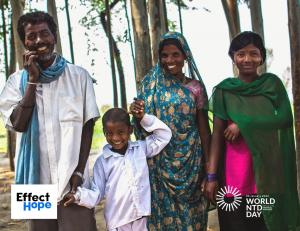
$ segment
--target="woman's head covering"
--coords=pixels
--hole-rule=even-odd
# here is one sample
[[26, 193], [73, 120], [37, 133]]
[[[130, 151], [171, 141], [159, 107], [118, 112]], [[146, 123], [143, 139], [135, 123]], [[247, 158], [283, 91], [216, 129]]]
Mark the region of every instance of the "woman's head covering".
[[[168, 45], [170, 40], [175, 40], [175, 43], [171, 43], [176, 46], [185, 54], [187, 63], [188, 63], [188, 69], [189, 69], [188, 73], [184, 73], [189, 77], [193, 79], [197, 79], [198, 80], [203, 84], [200, 73], [199, 72], [195, 63], [192, 53], [186, 40], [182, 34], [178, 32], [168, 32], [162, 36], [160, 40], [159, 49], [159, 55], [164, 45]], [[160, 67], [160, 60], [158, 60], [158, 63]]]
[[234, 59], [234, 53], [239, 50], [245, 47], [250, 44], [252, 44], [260, 50], [263, 61], [264, 63], [266, 59], [266, 51], [263, 40], [262, 39], [260, 35], [254, 32], [250, 31], [244, 31], [236, 36], [232, 39], [228, 53], [232, 60]]

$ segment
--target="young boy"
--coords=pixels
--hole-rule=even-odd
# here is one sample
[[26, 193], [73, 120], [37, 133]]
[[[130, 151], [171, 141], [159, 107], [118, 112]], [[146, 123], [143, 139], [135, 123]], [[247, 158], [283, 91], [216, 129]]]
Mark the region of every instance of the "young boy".
[[133, 129], [130, 123], [130, 119], [129, 115], [125, 110], [118, 108], [113, 108], [107, 111], [103, 116], [102, 120], [104, 133], [108, 144], [104, 146], [103, 151], [96, 161], [93, 171], [93, 179], [91, 189], [79, 187], [75, 194], [69, 193], [66, 198], [65, 207], [74, 202], [80, 205], [90, 208], [94, 207], [104, 198], [106, 199], [105, 206], [105, 218], [108, 230], [112, 231], [147, 231], [147, 221], [146, 217], [150, 215], [151, 211], [151, 205], [149, 175], [146, 158], [150, 158], [158, 154], [167, 145], [171, 138], [172, 134], [168, 126], [154, 116], [144, 113], [144, 102], [140, 100], [136, 100], [131, 106], [131, 112], [136, 119], [140, 121], [140, 125], [148, 132], [153, 132], [144, 141], [140, 141], [133, 142], [129, 141]]

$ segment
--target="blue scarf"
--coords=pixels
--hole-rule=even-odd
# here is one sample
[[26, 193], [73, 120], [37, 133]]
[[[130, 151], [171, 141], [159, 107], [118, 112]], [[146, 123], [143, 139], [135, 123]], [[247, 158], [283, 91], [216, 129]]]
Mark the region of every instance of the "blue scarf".
[[[39, 146], [39, 130], [38, 121], [37, 108], [38, 107], [34, 106], [33, 113], [27, 129], [23, 134], [21, 140], [19, 153], [16, 172], [16, 184], [40, 184], [40, 169]], [[49, 83], [58, 79], [63, 72], [65, 68], [67, 62], [64, 58], [57, 54], [54, 64], [49, 67], [45, 70], [40, 70], [39, 82], [44, 83]], [[20, 89], [23, 96], [24, 96], [29, 76], [27, 71], [23, 70], [22, 74], [21, 79]]]

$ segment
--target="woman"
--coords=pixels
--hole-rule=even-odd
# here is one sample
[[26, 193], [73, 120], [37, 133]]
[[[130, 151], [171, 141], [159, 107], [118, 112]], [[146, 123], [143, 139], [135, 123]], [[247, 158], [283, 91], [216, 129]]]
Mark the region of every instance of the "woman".
[[[205, 194], [214, 202], [218, 183], [216, 177], [218, 166], [222, 166], [221, 171], [223, 178], [219, 178], [219, 185], [238, 189], [242, 197], [242, 204], [231, 211], [225, 210], [223, 206], [218, 207], [220, 228], [225, 231], [245, 230], [258, 231], [266, 230], [273, 231], [281, 231], [296, 230], [299, 226], [299, 202], [297, 194], [296, 181], [295, 150], [293, 128], [293, 119], [289, 100], [285, 89], [280, 79], [272, 73], [258, 74], [258, 67], [265, 63], [266, 51], [262, 39], [258, 34], [251, 32], [242, 32], [232, 40], [229, 50], [229, 55], [239, 71], [237, 78], [227, 78], [215, 87], [210, 103], [210, 108], [214, 114], [214, 125], [208, 166], [207, 170], [210, 181], [206, 183]], [[252, 206], [257, 204], [250, 198], [259, 198], [258, 203], [262, 208]], [[225, 194], [225, 202], [227, 197], [233, 197]], [[226, 201], [230, 204], [230, 200]]]
[[[145, 104], [145, 112], [156, 116], [170, 127], [172, 131], [172, 139], [166, 148], [158, 155], [148, 161], [150, 174], [152, 208], [151, 209], [151, 216], [148, 222], [148, 226], [150, 230], [176, 231], [193, 230], [206, 230], [207, 216], [207, 203], [201, 192], [201, 184], [204, 178], [204, 169], [203, 167], [204, 157], [208, 152], [210, 136], [207, 113], [202, 109], [207, 100], [206, 91], [188, 45], [184, 37], [179, 33], [173, 32], [169, 32], [162, 37], [159, 47], [159, 61], [151, 71], [144, 78], [141, 84], [138, 98], [144, 100]], [[189, 77], [182, 72], [185, 60], [187, 62], [189, 70]], [[141, 129], [135, 130], [138, 139], [144, 138]]]

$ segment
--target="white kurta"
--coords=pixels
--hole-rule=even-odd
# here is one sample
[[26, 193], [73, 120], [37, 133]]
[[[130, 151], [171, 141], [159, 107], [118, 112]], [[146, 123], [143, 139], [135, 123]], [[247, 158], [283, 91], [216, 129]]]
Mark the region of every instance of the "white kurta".
[[[70, 187], [68, 183], [71, 176], [78, 164], [81, 140], [82, 129], [85, 123], [91, 119], [95, 119], [99, 117], [99, 113], [95, 98], [92, 79], [86, 70], [78, 66], [68, 63], [62, 75], [56, 80], [50, 83], [38, 83], [36, 91], [36, 103], [38, 114], [39, 131], [40, 169], [40, 184], [58, 184], [58, 200], [60, 201], [68, 191]], [[4, 122], [7, 128], [12, 129], [10, 118], [12, 112], [22, 98], [20, 87], [20, 83], [22, 71], [18, 71], [10, 76], [0, 96], [0, 110], [3, 116]], [[16, 157], [18, 156], [21, 137], [23, 133], [17, 133], [17, 142]], [[86, 166], [84, 178], [88, 179], [88, 166]], [[83, 183], [88, 184], [87, 180]]]
[[[151, 212], [151, 197], [149, 177], [149, 172], [146, 158], [150, 158], [160, 153], [163, 148], [169, 143], [172, 135], [170, 128], [156, 117], [152, 115], [145, 114], [140, 123], [143, 128], [148, 132], [154, 132], [150, 135], [145, 140], [133, 142], [129, 141], [127, 150], [124, 155], [111, 151], [111, 144], [104, 145], [103, 152], [98, 158], [95, 163], [93, 173], [93, 180], [90, 189], [83, 187], [78, 187], [76, 194], [78, 204], [90, 208], [95, 206], [105, 197], [106, 201], [104, 214], [108, 229], [111, 230], [122, 227], [120, 230], [126, 230], [127, 224], [137, 220], [145, 216], [149, 216]], [[144, 226], [142, 220], [133, 224], [138, 227]], [[141, 231], [146, 229], [133, 229]]]

